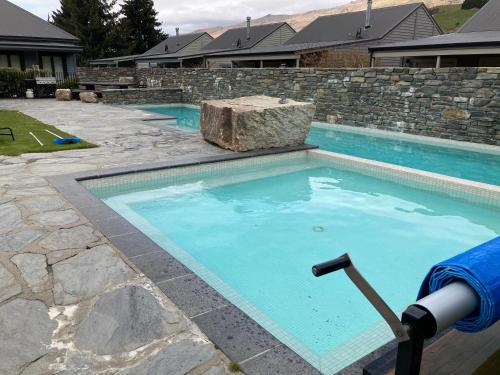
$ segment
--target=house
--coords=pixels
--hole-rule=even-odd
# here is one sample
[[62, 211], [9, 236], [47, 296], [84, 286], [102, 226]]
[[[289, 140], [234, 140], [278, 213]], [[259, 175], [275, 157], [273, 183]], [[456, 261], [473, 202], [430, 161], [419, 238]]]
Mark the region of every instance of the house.
[[0, 67], [10, 67], [23, 70], [35, 67], [48, 71], [58, 76], [63, 76], [76, 71], [76, 54], [82, 50], [78, 39], [74, 36], [19, 7], [5, 0], [0, 0]]
[[408, 41], [381, 45], [370, 48], [373, 66], [377, 66], [382, 59], [393, 59], [396, 66], [422, 67], [500, 67], [500, 0], [491, 0], [483, 7], [460, 28], [457, 32], [453, 33]]
[[138, 66], [145, 64], [149, 64], [149, 66], [199, 66], [215, 68], [248, 67], [258, 67], [262, 65], [270, 66], [272, 58], [265, 63], [257, 57], [245, 58], [241, 61], [236, 57], [227, 58], [218, 54], [223, 52], [234, 51], [243, 51], [254, 48], [270, 48], [281, 45], [288, 40], [295, 34], [295, 30], [285, 22], [252, 26], [250, 17], [247, 17], [247, 23], [246, 27], [231, 29], [225, 32], [198, 51], [193, 52], [179, 51], [179, 53], [158, 55], [137, 59]]
[[177, 54], [186, 55], [196, 53], [210, 43], [214, 38], [205, 32], [182, 34], [179, 33], [179, 28], [176, 28], [176, 36], [169, 36], [163, 41], [144, 53], [139, 55], [124, 56], [94, 60], [90, 61], [90, 65], [97, 66], [133, 66], [136, 64], [139, 66], [149, 66], [149, 60], [154, 61], [156, 66], [177, 67], [180, 63], [176, 60], [169, 57]]
[[[369, 47], [396, 41], [409, 40], [429, 36], [442, 34], [442, 31], [423, 3], [418, 3], [375, 9], [371, 10], [371, 1], [368, 1], [367, 11], [363, 11], [332, 15], [319, 17], [314, 21], [281, 45], [273, 46], [265, 46], [259, 45], [239, 50], [213, 52], [207, 59], [224, 58], [228, 61], [238, 61], [241, 66], [254, 59], [272, 59], [276, 61], [282, 60], [287, 66], [290, 59], [294, 61], [301, 61], [300, 65], [314, 66], [314, 58], [308, 64], [307, 59], [326, 52], [331, 52], [332, 58], [345, 52], [354, 53], [362, 56], [365, 61], [364, 65], [369, 65]], [[380, 62], [388, 66], [395, 62], [391, 58], [387, 58]]]

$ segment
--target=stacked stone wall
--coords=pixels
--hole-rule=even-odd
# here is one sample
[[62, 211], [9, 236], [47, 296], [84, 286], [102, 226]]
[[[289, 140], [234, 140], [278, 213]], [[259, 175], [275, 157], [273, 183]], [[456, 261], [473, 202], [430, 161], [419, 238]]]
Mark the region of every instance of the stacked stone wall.
[[[367, 127], [458, 140], [500, 145], [500, 68], [450, 68], [432, 69], [398, 68], [336, 69], [282, 69], [278, 68], [260, 69], [139, 69], [134, 73], [138, 82], [152, 82], [161, 87], [176, 87], [182, 89], [182, 100], [186, 103], [198, 104], [202, 99], [219, 99], [255, 95], [286, 96], [299, 101], [312, 100], [317, 105], [316, 120], [360, 127]], [[100, 68], [101, 73], [107, 69]]]

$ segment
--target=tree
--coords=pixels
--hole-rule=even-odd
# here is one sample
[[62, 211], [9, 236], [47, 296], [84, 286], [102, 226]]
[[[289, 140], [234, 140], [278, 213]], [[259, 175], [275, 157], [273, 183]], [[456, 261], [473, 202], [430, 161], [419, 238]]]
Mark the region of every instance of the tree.
[[154, 4], [152, 0], [124, 0], [121, 9], [121, 16], [119, 29], [124, 41], [125, 50], [121, 51], [125, 54], [141, 54], [153, 47], [165, 39], [165, 35], [160, 28], [161, 24], [157, 19], [158, 13], [154, 8]]
[[116, 39], [117, 13], [112, 10], [117, 0], [61, 0], [61, 8], [52, 14], [54, 24], [79, 38], [84, 49], [83, 53], [79, 57], [79, 63], [84, 64], [93, 59], [113, 56], [117, 54], [116, 43]]
[[465, 0], [462, 5], [461, 8], [464, 9], [470, 9], [477, 8], [479, 9], [483, 7], [488, 1], [489, 0]]

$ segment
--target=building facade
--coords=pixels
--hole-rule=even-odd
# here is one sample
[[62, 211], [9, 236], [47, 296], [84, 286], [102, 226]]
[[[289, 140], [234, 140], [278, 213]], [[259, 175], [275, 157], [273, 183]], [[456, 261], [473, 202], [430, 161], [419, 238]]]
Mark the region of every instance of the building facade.
[[9, 67], [21, 70], [32, 69], [41, 69], [49, 72], [56, 76], [65, 76], [76, 72], [76, 54], [82, 50], [79, 40], [74, 36], [15, 5], [5, 0], [0, 0], [0, 67]]

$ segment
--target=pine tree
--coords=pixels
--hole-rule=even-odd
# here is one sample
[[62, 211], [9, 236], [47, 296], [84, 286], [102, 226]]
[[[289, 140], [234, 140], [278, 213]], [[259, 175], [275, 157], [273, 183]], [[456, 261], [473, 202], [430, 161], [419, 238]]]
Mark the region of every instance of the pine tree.
[[124, 0], [121, 9], [120, 32], [123, 37], [126, 48], [122, 52], [125, 54], [141, 54], [153, 47], [165, 39], [165, 35], [160, 29], [161, 23], [157, 20], [158, 13], [154, 8], [154, 4], [152, 0]]
[[112, 10], [117, 0], [61, 0], [61, 8], [52, 13], [53, 23], [79, 38], [84, 49], [83, 53], [79, 55], [79, 64], [86, 64], [89, 60], [112, 56], [117, 55], [116, 39], [117, 13]]

